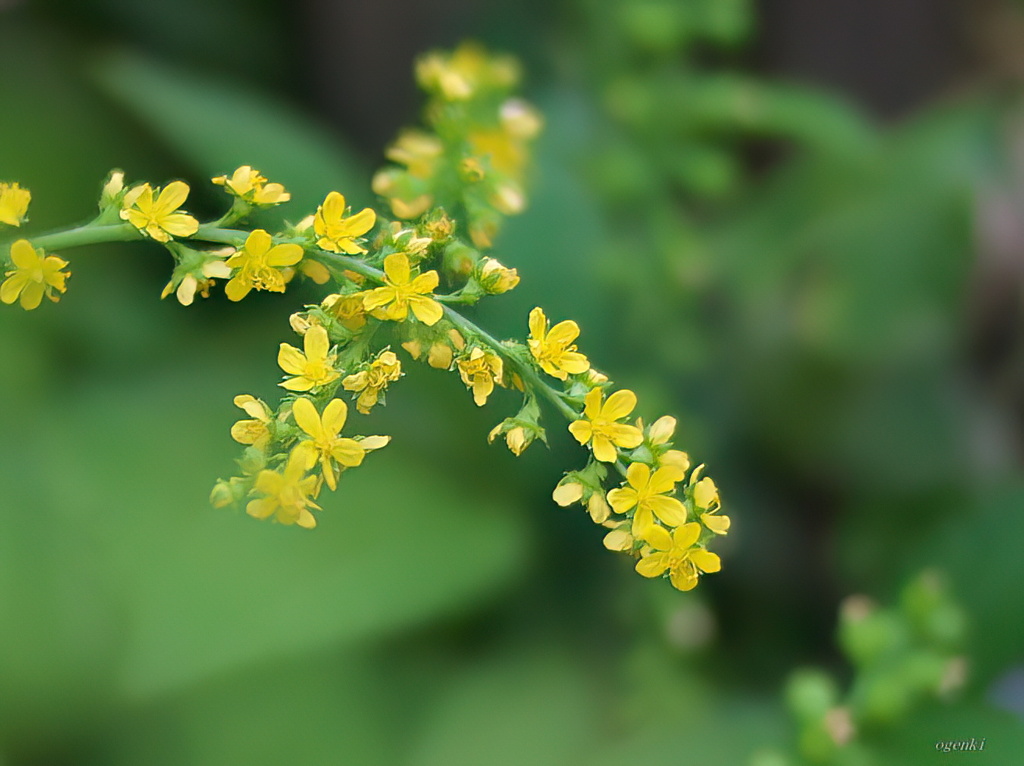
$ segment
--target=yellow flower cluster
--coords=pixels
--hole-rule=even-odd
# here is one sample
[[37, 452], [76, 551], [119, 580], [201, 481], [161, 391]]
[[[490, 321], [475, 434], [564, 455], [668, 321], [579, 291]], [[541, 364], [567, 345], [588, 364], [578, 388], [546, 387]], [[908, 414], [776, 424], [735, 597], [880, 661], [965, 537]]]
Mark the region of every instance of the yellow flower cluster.
[[344, 389], [358, 394], [356, 401], [357, 410], [364, 414], [369, 414], [370, 410], [380, 401], [389, 384], [397, 379], [402, 375], [400, 362], [394, 352], [387, 350], [381, 353], [364, 369], [357, 373], [345, 377], [342, 383]]
[[[604, 395], [610, 381], [589, 367], [589, 360], [573, 345], [581, 330], [569, 319], [550, 328], [543, 310], [537, 307], [530, 313], [528, 348], [536, 367], [565, 384], [564, 400], [572, 401], [574, 391], [583, 408], [567, 427], [573, 437], [592, 452], [592, 460], [584, 470], [568, 473], [551, 494], [557, 505], [583, 504], [594, 522], [610, 529], [603, 542], [608, 549], [630, 553], [637, 558], [636, 571], [646, 577], [667, 576], [674, 587], [686, 591], [696, 586], [700, 574], [719, 571], [720, 558], [706, 549], [706, 543], [717, 535], [726, 535], [730, 525], [729, 517], [719, 514], [720, 502], [715, 482], [701, 475], [703, 465], [693, 470], [682, 488], [682, 499], [676, 496], [690, 469], [689, 455], [669, 445], [677, 424], [674, 418], [665, 415], [646, 429], [641, 419], [632, 424], [625, 422], [637, 406], [637, 396], [627, 388]], [[519, 441], [530, 423], [511, 418], [490, 434], [506, 433], [510, 447], [517, 455], [522, 449]], [[610, 465], [623, 472], [624, 482], [606, 492], [603, 486]]]
[[[125, 172], [114, 169], [101, 189], [98, 218], [85, 226], [14, 242], [0, 253], [5, 269], [0, 301], [32, 310], [46, 297], [56, 302], [66, 289], [67, 261], [46, 251], [102, 241], [145, 239], [160, 243], [175, 259], [174, 271], [162, 293], [188, 306], [221, 278], [228, 301], [238, 302], [254, 291], [283, 292], [297, 274], [331, 287], [324, 299], [290, 315], [289, 325], [302, 339], [301, 348], [281, 342], [277, 356], [285, 392], [277, 409], [246, 393], [233, 401], [246, 415], [231, 427], [231, 437], [243, 446], [239, 475], [217, 483], [210, 496], [214, 506], [243, 505], [252, 517], [308, 528], [316, 526], [321, 488], [336, 489], [344, 472], [362, 464], [367, 453], [389, 444], [389, 437], [342, 435], [350, 414], [346, 391], [360, 415], [369, 415], [404, 372], [393, 345], [435, 368], [458, 374], [478, 407], [494, 399], [522, 396], [520, 409], [489, 431], [488, 442], [501, 437], [515, 456], [548, 435], [541, 423], [541, 403], [568, 419], [568, 433], [589, 453], [585, 467], [568, 473], [552, 493], [559, 506], [582, 505], [595, 523], [607, 529], [604, 545], [635, 557], [637, 572], [646, 577], [666, 577], [681, 591], [694, 587], [701, 574], [719, 571], [720, 560], [706, 545], [730, 529], [715, 482], [670, 443], [677, 423], [667, 415], [647, 427], [640, 419], [630, 422], [638, 400], [632, 390], [616, 388], [576, 346], [581, 329], [572, 319], [551, 323], [540, 306], [529, 312], [525, 340], [497, 340], [455, 309], [516, 288], [520, 275], [487, 253], [504, 217], [522, 211], [528, 145], [542, 127], [537, 113], [510, 93], [519, 75], [513, 61], [465, 45], [449, 55], [433, 53], [421, 59], [416, 74], [432, 98], [426, 110], [428, 129], [404, 131], [386, 153], [393, 165], [376, 174], [373, 185], [400, 220], [385, 220], [370, 206], [353, 213], [342, 193], [331, 190], [316, 209], [296, 224], [271, 230], [241, 222], [291, 198], [291, 193], [249, 164], [210, 180], [232, 198], [230, 208], [214, 221], [202, 223], [183, 208], [191, 191], [185, 182], [125, 184]], [[32, 194], [14, 183], [0, 183], [0, 224], [19, 228], [25, 220]], [[607, 479], [612, 470], [623, 474], [618, 487]]]
[[[518, 67], [509, 57], [490, 55], [477, 45], [465, 44], [450, 54], [434, 52], [422, 57], [417, 64], [417, 78], [432, 98], [425, 112], [432, 130], [404, 130], [385, 154], [395, 164], [376, 173], [372, 189], [387, 200], [394, 215], [405, 220], [420, 217], [432, 207], [451, 209], [459, 207], [466, 211], [470, 238], [476, 247], [490, 247], [499, 229], [502, 217], [519, 213], [525, 208], [524, 179], [528, 156], [528, 146], [542, 128], [538, 113], [522, 100], [507, 96], [519, 80]], [[452, 176], [463, 182], [456, 188], [451, 184]]]
[[279, 204], [289, 201], [291, 197], [282, 184], [269, 182], [261, 173], [250, 166], [246, 165], [238, 167], [231, 176], [219, 176], [211, 179], [213, 183], [224, 187], [228, 193], [245, 202], [260, 206], [267, 206]]
[[[249, 446], [257, 452], [257, 459], [262, 466], [269, 444], [275, 439], [292, 444], [278, 469], [258, 468], [252, 478], [245, 512], [257, 519], [272, 518], [282, 524], [313, 528], [317, 523], [312, 511], [322, 509], [315, 502], [324, 484], [334, 491], [342, 471], [361, 464], [367, 452], [382, 448], [391, 440], [387, 436], [344, 437], [340, 435], [347, 419], [347, 405], [341, 399], [330, 399], [321, 413], [310, 398], [298, 397], [276, 418], [265, 403], [248, 395], [240, 395], [234, 400], [252, 419], [237, 421], [230, 433], [236, 441]], [[244, 480], [237, 478], [217, 483], [210, 498], [218, 508], [235, 502], [238, 488], [244, 489]], [[319, 475], [310, 471], [319, 467]]]

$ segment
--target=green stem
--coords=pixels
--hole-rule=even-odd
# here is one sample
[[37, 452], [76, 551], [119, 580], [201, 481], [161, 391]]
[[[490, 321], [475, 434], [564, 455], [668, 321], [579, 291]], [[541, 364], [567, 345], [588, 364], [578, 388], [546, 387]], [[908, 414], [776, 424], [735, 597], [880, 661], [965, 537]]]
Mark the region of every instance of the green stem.
[[54, 250], [108, 242], [141, 240], [143, 236], [135, 227], [127, 223], [119, 224], [95, 226], [88, 224], [74, 228], [34, 237], [30, 240], [34, 246], [50, 250]]
[[525, 382], [551, 402], [565, 417], [571, 421], [579, 420], [580, 414], [566, 403], [561, 397], [560, 393], [543, 381], [532, 367], [525, 365], [499, 341], [477, 325], [464, 317], [449, 306], [443, 306], [445, 314], [451, 323], [465, 334], [476, 335], [490, 345], [494, 351], [502, 356], [512, 364], [520, 374]]
[[[571, 421], [578, 419], [581, 415], [563, 399], [560, 392], [548, 385], [531, 366], [524, 364], [497, 339], [447, 305], [442, 304], [446, 318], [465, 334], [478, 336], [513, 366], [527, 384], [551, 402], [561, 414]], [[133, 225], [125, 223], [110, 225], [86, 225], [37, 237], [31, 240], [35, 246], [47, 249], [60, 249], [107, 242], [139, 240], [145, 238]], [[350, 256], [309, 248], [310, 255], [320, 260], [336, 264], [381, 284], [385, 282], [385, 273]], [[249, 235], [249, 231], [219, 227], [217, 222], [202, 225], [189, 240], [241, 246]], [[307, 239], [296, 237], [284, 241], [307, 246]]]

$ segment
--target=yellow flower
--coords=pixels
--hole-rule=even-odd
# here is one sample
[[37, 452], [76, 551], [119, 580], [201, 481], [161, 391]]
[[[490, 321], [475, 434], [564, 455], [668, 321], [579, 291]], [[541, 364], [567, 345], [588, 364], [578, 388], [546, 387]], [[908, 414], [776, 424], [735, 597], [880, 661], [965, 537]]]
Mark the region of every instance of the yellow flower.
[[649, 430], [648, 435], [649, 440], [652, 445], [661, 445], [666, 443], [670, 440], [674, 433], [677, 423], [675, 418], [666, 415], [660, 418], [652, 424]]
[[694, 504], [698, 510], [701, 523], [712, 532], [719, 535], [726, 535], [731, 524], [731, 519], [727, 516], [717, 514], [721, 507], [718, 489], [711, 477], [698, 478], [704, 466], [702, 465], [694, 470], [690, 480]]
[[518, 457], [534, 440], [532, 432], [527, 432], [523, 427], [513, 427], [505, 433], [506, 444], [512, 453]]
[[[161, 294], [162, 300], [174, 292], [179, 303], [184, 306], [193, 304], [196, 291], [204, 298], [209, 298], [209, 291], [214, 282], [214, 278], [230, 278], [231, 270], [224, 261], [216, 258], [203, 262], [199, 268], [182, 274], [176, 269], [171, 279], [164, 288]], [[234, 252], [230, 247], [228, 252]]]
[[475, 403], [479, 406], [483, 406], [494, 388], [495, 382], [500, 382], [503, 374], [503, 364], [501, 358], [495, 354], [478, 347], [474, 347], [468, 356], [458, 359], [457, 364], [460, 375], [465, 385], [472, 389]]
[[250, 166], [241, 166], [234, 171], [230, 178], [225, 175], [211, 179], [213, 183], [223, 186], [231, 194], [247, 202], [258, 205], [273, 205], [289, 201], [291, 196], [280, 183], [268, 183], [267, 178]]
[[576, 346], [571, 344], [580, 334], [579, 326], [572, 320], [564, 320], [548, 330], [548, 321], [542, 309], [538, 307], [530, 311], [529, 320], [530, 335], [528, 342], [531, 353], [545, 372], [554, 377], [564, 381], [568, 374], [577, 374], [585, 372], [589, 369], [589, 361], [583, 354], [576, 352]]
[[648, 526], [654, 523], [654, 515], [665, 524], [672, 527], [680, 526], [686, 522], [686, 507], [679, 499], [667, 495], [675, 490], [675, 484], [683, 478], [675, 467], [661, 467], [652, 473], [649, 467], [645, 463], [634, 462], [629, 465], [624, 486], [610, 490], [607, 499], [617, 514], [624, 514], [635, 507], [631, 532], [638, 538]]
[[272, 412], [264, 402], [250, 395], [237, 395], [233, 401], [235, 405], [245, 411], [252, 418], [247, 420], [239, 420], [231, 427], [231, 435], [234, 440], [244, 445], [250, 445], [259, 450], [264, 450], [269, 442], [271, 437], [269, 426], [272, 419]]
[[231, 301], [240, 301], [253, 289], [280, 292], [284, 292], [286, 281], [285, 276], [278, 268], [297, 264], [303, 258], [303, 248], [296, 244], [282, 244], [274, 245], [270, 234], [262, 229], [256, 229], [249, 234], [243, 247], [226, 261], [226, 266], [237, 270], [225, 287], [225, 294]]
[[20, 226], [24, 219], [31, 199], [31, 194], [29, 190], [20, 187], [18, 183], [0, 183], [0, 222], [12, 226]]
[[250, 501], [247, 506], [247, 513], [257, 519], [265, 519], [272, 516], [279, 522], [286, 525], [297, 524], [304, 528], [312, 528], [317, 525], [310, 509], [321, 510], [313, 501], [318, 481], [315, 476], [306, 475], [306, 456], [292, 453], [282, 471], [263, 470], [257, 475], [254, 485], [254, 491], [262, 493], [264, 497]]
[[517, 98], [512, 98], [505, 101], [500, 108], [500, 118], [502, 126], [512, 137], [522, 140], [528, 140], [537, 136], [543, 127], [543, 119], [539, 113], [525, 101]]
[[189, 186], [180, 180], [167, 185], [154, 200], [154, 195], [159, 189], [155, 190], [147, 183], [134, 187], [125, 194], [120, 215], [144, 234], [159, 242], [168, 242], [172, 236], [187, 237], [196, 233], [200, 224], [195, 218], [178, 209], [185, 201], [189, 193]]
[[371, 208], [365, 208], [357, 214], [346, 217], [346, 202], [344, 196], [333, 190], [327, 196], [315, 215], [313, 224], [318, 246], [332, 252], [342, 252], [353, 255], [367, 253], [366, 249], [357, 244], [356, 239], [367, 233], [376, 223], [376, 214]]
[[20, 297], [20, 303], [23, 309], [32, 310], [39, 306], [44, 295], [55, 303], [59, 298], [53, 291], [66, 292], [65, 280], [71, 274], [60, 270], [69, 264], [55, 255], [44, 256], [43, 250], [34, 248], [28, 240], [20, 239], [11, 244], [10, 255], [15, 270], [6, 272], [7, 279], [0, 285], [0, 300], [6, 304], [11, 304]]
[[405, 321], [410, 309], [417, 319], [430, 327], [443, 317], [443, 307], [430, 296], [440, 280], [437, 273], [434, 269], [412, 278], [408, 256], [403, 253], [393, 253], [384, 258], [385, 285], [371, 290], [364, 294], [364, 308], [368, 311], [386, 307], [382, 313], [384, 318], [395, 321]]
[[296, 423], [310, 438], [302, 440], [293, 450], [293, 454], [300, 453], [305, 457], [307, 467], [311, 467], [319, 460], [323, 476], [331, 491], [337, 488], [336, 464], [343, 469], [360, 465], [367, 450], [380, 448], [387, 444], [391, 437], [375, 436], [367, 437], [360, 441], [338, 436], [347, 419], [347, 405], [341, 399], [333, 399], [325, 408], [322, 417], [309, 399], [302, 397], [293, 402], [292, 412]]
[[473, 97], [481, 87], [506, 88], [513, 86], [519, 79], [519, 70], [515, 60], [509, 56], [489, 55], [478, 43], [462, 43], [456, 50], [449, 54], [434, 52], [428, 54], [417, 61], [416, 72], [417, 79], [422, 86], [449, 101], [462, 101]]
[[712, 573], [720, 570], [721, 564], [718, 556], [695, 544], [700, 534], [700, 524], [690, 522], [679, 527], [670, 535], [668, 531], [657, 525], [652, 525], [644, 531], [642, 538], [649, 546], [642, 551], [642, 557], [636, 564], [636, 572], [647, 578], [659, 577], [668, 571], [672, 585], [682, 591], [691, 590], [697, 583], [699, 572]]
[[367, 369], [355, 374], [347, 376], [342, 382], [343, 389], [359, 393], [356, 403], [357, 410], [364, 414], [368, 414], [390, 382], [398, 379], [401, 375], [401, 365], [396, 355], [391, 351], [383, 351], [370, 365]]
[[407, 129], [401, 132], [395, 142], [386, 151], [386, 157], [395, 162], [405, 165], [410, 175], [423, 179], [428, 179], [433, 175], [443, 152], [443, 145], [440, 139], [433, 135], [419, 130]]
[[569, 430], [579, 443], [585, 445], [590, 441], [595, 459], [604, 462], [614, 462], [617, 458], [616, 447], [630, 449], [639, 446], [644, 439], [640, 430], [634, 426], [615, 422], [628, 416], [636, 406], [636, 395], [631, 391], [626, 389], [615, 392], [602, 404], [603, 394], [601, 389], [594, 389], [587, 394], [585, 401], [584, 417], [570, 424]]
[[329, 353], [330, 342], [327, 331], [323, 326], [310, 326], [303, 339], [305, 353], [286, 343], [281, 343], [278, 358], [279, 365], [287, 374], [295, 376], [278, 385], [293, 391], [308, 391], [336, 380], [341, 375], [334, 369], [335, 355]]
[[501, 294], [507, 292], [517, 286], [520, 280], [516, 269], [508, 269], [495, 259], [485, 258], [480, 270], [480, 284], [488, 294]]
[[328, 311], [338, 320], [341, 325], [352, 332], [356, 332], [366, 325], [366, 311], [363, 305], [364, 293], [354, 293], [346, 295], [336, 294], [327, 296], [322, 303], [323, 308]]

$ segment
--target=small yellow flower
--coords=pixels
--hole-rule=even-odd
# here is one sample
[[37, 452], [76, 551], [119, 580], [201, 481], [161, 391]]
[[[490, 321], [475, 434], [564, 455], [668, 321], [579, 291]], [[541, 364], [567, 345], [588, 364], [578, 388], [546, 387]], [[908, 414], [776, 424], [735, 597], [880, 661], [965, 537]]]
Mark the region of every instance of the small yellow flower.
[[203, 298], [208, 298], [210, 289], [214, 283], [215, 278], [225, 279], [231, 277], [231, 270], [224, 260], [214, 259], [203, 262], [198, 270], [181, 274], [176, 272], [160, 294], [162, 300], [174, 292], [179, 303], [184, 306], [189, 306], [194, 302], [194, 298], [197, 291]]
[[488, 54], [486, 50], [477, 43], [469, 42], [461, 44], [453, 53], [432, 52], [418, 59], [416, 66], [416, 78], [422, 86], [449, 101], [462, 101], [472, 98], [480, 89], [485, 87], [505, 89], [514, 85], [519, 79], [519, 69], [515, 60], [507, 56]]
[[726, 535], [731, 525], [731, 519], [727, 516], [717, 514], [721, 507], [718, 489], [711, 477], [698, 478], [704, 466], [702, 465], [696, 468], [691, 477], [690, 481], [694, 503], [698, 511], [701, 523], [712, 532], [719, 535]]
[[302, 259], [304, 252], [301, 246], [296, 244], [282, 244], [274, 245], [270, 234], [262, 229], [256, 229], [249, 234], [243, 247], [226, 261], [227, 266], [237, 271], [225, 287], [225, 294], [231, 301], [240, 301], [253, 289], [277, 292], [284, 292], [286, 280], [280, 268], [294, 265]]
[[412, 277], [408, 256], [403, 253], [393, 253], [384, 258], [385, 285], [371, 290], [364, 294], [364, 307], [368, 311], [384, 308], [383, 318], [395, 321], [406, 321], [410, 308], [417, 319], [426, 325], [432, 326], [443, 317], [443, 307], [430, 296], [440, 281], [437, 272], [433, 270]]
[[635, 507], [632, 526], [632, 532], [635, 537], [639, 537], [647, 527], [654, 523], [655, 516], [665, 524], [672, 527], [680, 526], [686, 522], [686, 507], [679, 499], [669, 496], [682, 476], [675, 467], [661, 467], [652, 473], [649, 467], [645, 463], [634, 462], [628, 466], [625, 486], [609, 490], [607, 499], [617, 514], [624, 514]]
[[376, 223], [376, 214], [371, 208], [365, 208], [354, 215], [346, 216], [346, 202], [344, 196], [333, 190], [327, 196], [315, 215], [313, 225], [319, 248], [333, 252], [343, 252], [351, 255], [367, 253], [366, 248], [361, 247], [355, 240], [370, 231]]
[[342, 385], [345, 390], [358, 393], [356, 408], [361, 414], [368, 414], [390, 382], [398, 379], [401, 375], [401, 365], [395, 353], [389, 350], [381, 353], [370, 365], [367, 369], [344, 378]]
[[447, 241], [453, 236], [455, 229], [455, 222], [446, 214], [442, 211], [440, 212], [436, 211], [421, 225], [424, 231], [435, 243], [442, 243]]
[[226, 175], [213, 178], [211, 182], [225, 187], [226, 191], [244, 201], [258, 205], [273, 205], [289, 201], [291, 196], [280, 183], [268, 183], [268, 179], [250, 166], [240, 166], [234, 172], [230, 178]]
[[365, 438], [361, 441], [339, 436], [347, 418], [347, 405], [341, 399], [332, 399], [325, 408], [322, 417], [310, 400], [303, 397], [293, 403], [292, 411], [296, 424], [311, 438], [302, 440], [293, 450], [293, 454], [298, 453], [304, 455], [307, 467], [311, 467], [319, 460], [324, 479], [331, 490], [336, 490], [337, 484], [338, 466], [342, 469], [360, 465], [367, 450], [380, 448], [387, 444], [391, 437], [374, 436]]
[[480, 284], [488, 294], [501, 294], [507, 292], [517, 286], [520, 280], [516, 269], [509, 269], [493, 258], [485, 258], [480, 270]]
[[483, 406], [486, 402], [488, 397], [493, 391], [495, 382], [500, 382], [503, 375], [503, 364], [501, 358], [495, 354], [478, 347], [474, 347], [467, 356], [458, 359], [457, 364], [460, 375], [465, 385], [472, 389], [475, 403], [479, 406]]
[[530, 335], [528, 342], [531, 353], [545, 372], [554, 377], [564, 381], [568, 374], [578, 374], [586, 372], [589, 368], [589, 362], [586, 356], [576, 351], [576, 346], [572, 344], [580, 332], [578, 325], [572, 320], [564, 320], [548, 330], [548, 321], [542, 309], [538, 307], [530, 311], [529, 320]]
[[20, 187], [18, 183], [0, 183], [0, 222], [12, 226], [20, 226], [24, 219], [31, 199], [31, 194], [29, 190]]
[[243, 445], [250, 445], [261, 451], [265, 449], [270, 440], [271, 436], [269, 425], [272, 420], [272, 412], [264, 402], [250, 395], [237, 395], [233, 401], [235, 405], [247, 413], [251, 419], [237, 421], [231, 428], [231, 435], [234, 440]]
[[503, 421], [490, 431], [488, 435], [488, 443], [492, 443], [497, 436], [504, 434], [507, 446], [514, 455], [518, 457], [535, 439], [535, 433], [517, 425], [510, 425], [508, 421]]
[[263, 470], [257, 475], [254, 486], [254, 491], [262, 493], [265, 497], [249, 501], [246, 512], [255, 518], [262, 519], [274, 516], [276, 521], [287, 525], [296, 524], [306, 529], [316, 527], [316, 521], [311, 512], [312, 509], [321, 510], [313, 501], [318, 483], [316, 476], [306, 475], [306, 455], [292, 453], [282, 471]]
[[659, 577], [668, 571], [672, 585], [683, 592], [693, 589], [697, 583], [699, 572], [710, 573], [720, 571], [721, 563], [718, 556], [695, 544], [700, 534], [700, 524], [690, 522], [679, 527], [670, 535], [666, 529], [654, 524], [644, 531], [642, 538], [648, 545], [642, 552], [642, 557], [636, 564], [636, 572], [647, 578]]
[[601, 389], [594, 389], [587, 394], [585, 401], [584, 417], [570, 424], [569, 430], [579, 443], [585, 445], [590, 441], [595, 459], [604, 462], [614, 462], [617, 458], [616, 447], [631, 449], [640, 445], [644, 439], [640, 430], [634, 426], [615, 422], [628, 416], [636, 406], [636, 395], [631, 391], [626, 389], [615, 392], [602, 404], [603, 394]]
[[169, 184], [161, 191], [153, 188], [147, 183], [134, 187], [126, 193], [123, 199], [120, 217], [133, 225], [142, 233], [159, 242], [168, 242], [173, 237], [187, 237], [196, 233], [200, 224], [194, 217], [178, 209], [188, 197], [190, 187], [185, 183], [178, 180]]
[[410, 175], [422, 179], [428, 179], [433, 176], [443, 152], [443, 145], [440, 139], [433, 135], [419, 130], [407, 129], [401, 131], [396, 141], [386, 151], [386, 157], [395, 162], [405, 165]]
[[528, 140], [536, 137], [540, 132], [543, 126], [543, 119], [537, 111], [525, 101], [517, 98], [512, 98], [505, 101], [500, 108], [500, 120], [505, 131], [515, 138], [522, 140]]
[[670, 440], [674, 433], [677, 423], [675, 418], [666, 415], [660, 418], [652, 424], [649, 430], [648, 435], [649, 440], [652, 445], [661, 445], [666, 443]]
[[70, 274], [60, 270], [68, 265], [66, 261], [54, 255], [45, 256], [43, 250], [34, 248], [28, 240], [20, 239], [11, 244], [10, 254], [14, 269], [5, 273], [8, 278], [0, 285], [0, 301], [6, 304], [11, 304], [20, 297], [20, 304], [24, 310], [33, 310], [39, 306], [44, 295], [52, 301], [57, 302], [59, 298], [54, 291], [62, 293], [66, 291], [65, 281]]
[[366, 311], [363, 304], [364, 293], [353, 293], [348, 295], [336, 294], [327, 296], [322, 303], [323, 308], [330, 312], [339, 322], [342, 326], [355, 333], [366, 325]]
[[278, 358], [279, 365], [287, 374], [295, 376], [278, 385], [292, 391], [308, 391], [336, 380], [341, 375], [334, 369], [335, 355], [329, 353], [330, 343], [327, 331], [324, 327], [318, 325], [311, 327], [303, 337], [304, 353], [286, 343], [281, 343]]

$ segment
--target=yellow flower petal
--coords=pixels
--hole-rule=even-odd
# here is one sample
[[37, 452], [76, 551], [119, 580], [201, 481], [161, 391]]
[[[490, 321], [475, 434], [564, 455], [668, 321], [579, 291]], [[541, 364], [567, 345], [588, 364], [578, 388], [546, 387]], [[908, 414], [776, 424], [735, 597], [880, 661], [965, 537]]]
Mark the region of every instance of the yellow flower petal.
[[583, 486], [577, 482], [566, 482], [557, 486], [551, 495], [556, 504], [562, 507], [566, 507], [576, 502], [582, 498], [583, 492]]
[[661, 576], [669, 567], [669, 560], [667, 554], [658, 552], [648, 555], [640, 559], [635, 566], [635, 571], [647, 578], [652, 578]]
[[347, 419], [347, 405], [342, 399], [333, 399], [327, 405], [324, 410], [322, 418], [322, 423], [324, 432], [333, 437], [340, 433]]
[[323, 437], [324, 430], [322, 426], [320, 416], [312, 402], [308, 399], [303, 397], [295, 400], [292, 407], [292, 413], [296, 423], [303, 431], [315, 440], [319, 439]]
[[601, 416], [611, 420], [618, 420], [627, 417], [633, 410], [636, 406], [637, 402], [636, 395], [631, 391], [627, 389], [623, 389], [615, 392], [609, 397], [601, 409]]
[[409, 306], [417, 319], [427, 326], [432, 326], [438, 322], [443, 316], [443, 307], [436, 301], [422, 296], [414, 295], [408, 298]]
[[278, 358], [278, 363], [282, 370], [291, 375], [302, 375], [305, 369], [306, 358], [299, 350], [287, 343], [281, 343]]
[[404, 253], [393, 253], [385, 257], [384, 262], [384, 271], [389, 280], [396, 285], [407, 285], [410, 280], [410, 266], [408, 258]]

